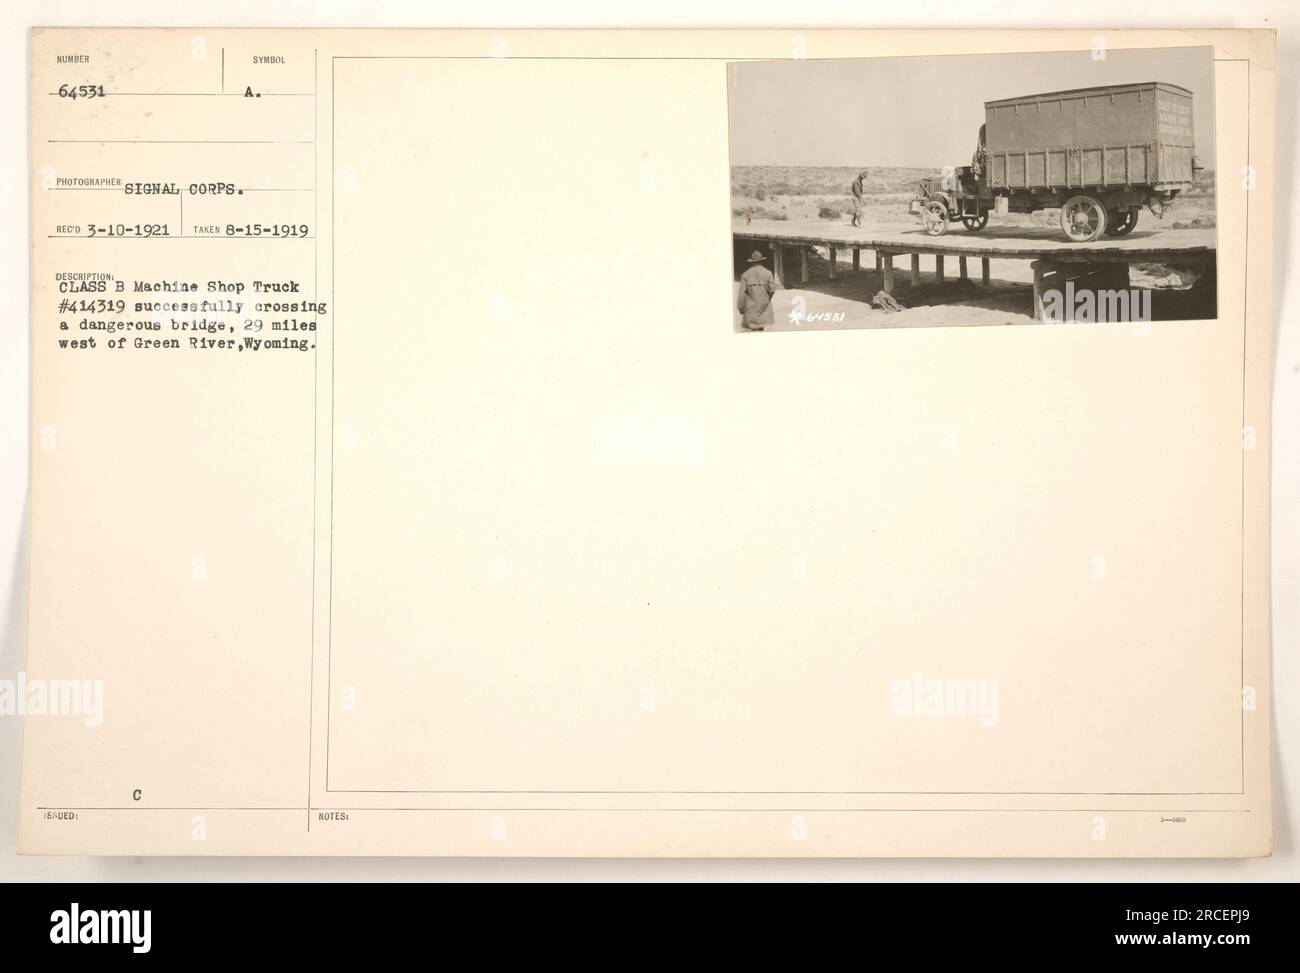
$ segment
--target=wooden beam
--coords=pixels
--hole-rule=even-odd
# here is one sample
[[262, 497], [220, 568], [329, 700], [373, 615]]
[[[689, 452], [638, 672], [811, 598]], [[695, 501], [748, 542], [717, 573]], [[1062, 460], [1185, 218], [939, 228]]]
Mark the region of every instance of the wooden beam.
[[935, 259], [935, 274], [936, 282], [940, 284], [944, 282], [944, 254], [936, 254]]
[[875, 261], [875, 268], [876, 272], [881, 272], [882, 268], [882, 255], [879, 250], [873, 250]]
[[854, 246], [852, 249], [852, 267], [854, 272], [856, 273], [860, 271], [860, 247]]
[[963, 255], [964, 256], [959, 256], [959, 276], [962, 280], [968, 278], [967, 257]]
[[982, 282], [984, 285], [988, 285], [990, 281], [990, 259], [984, 256], [981, 260], [982, 267], [981, 270]]
[[837, 252], [837, 248], [833, 246], [828, 247], [829, 253], [829, 279], [834, 280], [836, 276]]
[[1042, 261], [1035, 260], [1030, 263], [1033, 271], [1033, 317], [1036, 322], [1044, 320], [1043, 305], [1043, 282], [1044, 270]]
[[912, 287], [918, 287], [920, 284], [920, 274], [919, 253], [912, 253], [910, 256], [910, 283]]
[[773, 272], [779, 286], [785, 287], [785, 279], [783, 257], [783, 247], [778, 244], [773, 246]]
[[[893, 253], [887, 253], [883, 255], [883, 284], [882, 289], [887, 294], [892, 294], [894, 286], [894, 278]], [[881, 259], [881, 254], [877, 253], [878, 259]]]
[[801, 284], [807, 284], [809, 279], [808, 258], [809, 247], [799, 247], [801, 268]]

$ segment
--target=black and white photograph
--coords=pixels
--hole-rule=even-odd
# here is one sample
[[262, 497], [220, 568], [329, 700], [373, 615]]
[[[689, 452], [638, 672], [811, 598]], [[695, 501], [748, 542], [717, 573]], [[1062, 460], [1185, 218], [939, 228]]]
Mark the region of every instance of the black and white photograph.
[[1100, 42], [1089, 52], [747, 62], [729, 65], [731, 193], [737, 332], [1054, 323], [1135, 323], [1216, 318], [1216, 175], [1214, 163], [1212, 62], [1210, 48], [1109, 50]]

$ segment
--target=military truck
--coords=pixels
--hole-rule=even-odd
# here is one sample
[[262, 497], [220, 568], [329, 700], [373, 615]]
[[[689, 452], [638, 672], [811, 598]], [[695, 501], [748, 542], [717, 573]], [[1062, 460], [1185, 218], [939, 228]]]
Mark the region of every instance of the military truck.
[[987, 102], [972, 165], [946, 169], [941, 178], [923, 180], [909, 207], [932, 236], [946, 232], [949, 222], [959, 219], [970, 232], [984, 229], [990, 212], [1026, 213], [1060, 207], [1060, 228], [1071, 242], [1090, 242], [1104, 235], [1121, 236], [1132, 230], [1144, 205], [1159, 219], [1178, 194], [1192, 187], [1195, 170], [1192, 91], [1163, 81], [1059, 91]]

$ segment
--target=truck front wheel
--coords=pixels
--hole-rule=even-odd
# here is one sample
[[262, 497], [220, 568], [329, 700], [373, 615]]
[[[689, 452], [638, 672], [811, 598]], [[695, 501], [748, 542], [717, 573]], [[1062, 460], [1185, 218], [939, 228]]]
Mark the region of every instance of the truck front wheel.
[[1090, 196], [1081, 195], [1069, 198], [1062, 209], [1060, 216], [1060, 224], [1064, 233], [1072, 242], [1081, 243], [1091, 242], [1101, 236], [1106, 229], [1107, 219], [1106, 211], [1099, 201]]
[[948, 223], [948, 214], [947, 207], [941, 202], [937, 200], [931, 200], [924, 204], [921, 211], [922, 224], [927, 234], [938, 237], [946, 232]]

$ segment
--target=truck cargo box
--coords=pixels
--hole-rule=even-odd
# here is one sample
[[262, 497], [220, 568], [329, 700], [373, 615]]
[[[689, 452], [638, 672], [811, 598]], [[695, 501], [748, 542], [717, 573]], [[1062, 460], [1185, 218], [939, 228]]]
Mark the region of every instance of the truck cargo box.
[[985, 136], [991, 188], [1008, 190], [1146, 187], [1162, 190], [1185, 189], [1192, 185], [1194, 151], [1191, 91], [1162, 81], [1053, 92], [986, 102]]

